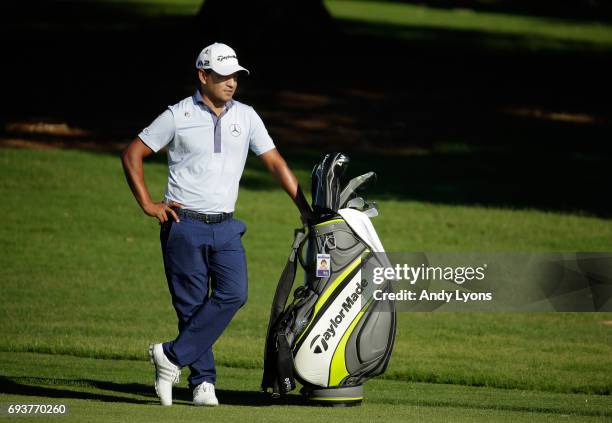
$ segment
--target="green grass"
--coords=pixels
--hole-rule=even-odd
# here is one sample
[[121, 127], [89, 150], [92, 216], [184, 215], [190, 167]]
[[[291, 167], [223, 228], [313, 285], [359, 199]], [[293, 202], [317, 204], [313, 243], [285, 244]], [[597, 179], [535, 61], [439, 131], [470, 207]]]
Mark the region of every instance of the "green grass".
[[[172, 411], [144, 406], [155, 402], [150, 390], [151, 370], [146, 363], [146, 347], [150, 341], [170, 339], [176, 334], [175, 318], [164, 278], [156, 221], [141, 214], [125, 182], [117, 156], [68, 150], [0, 150], [0, 193], [7, 206], [0, 232], [3, 304], [0, 310], [0, 375], [4, 377], [2, 401], [53, 400], [71, 403], [75, 420], [86, 415], [102, 420], [128, 413], [138, 422], [161, 412], [181, 418], [195, 418], [201, 412], [185, 407]], [[395, 351], [386, 375], [367, 384], [367, 403], [361, 411], [336, 410], [338, 420], [352, 419], [358, 412], [369, 418], [440, 420], [553, 420], [572, 414], [572, 421], [610, 417], [612, 378], [612, 327], [601, 322], [612, 320], [612, 313], [400, 313]], [[211, 412], [215, 416], [253, 416], [259, 419], [280, 420], [289, 413], [298, 421], [327, 412], [289, 405], [260, 408], [233, 403], [252, 400], [258, 386], [268, 308], [298, 219], [296, 211], [284, 193], [273, 185], [257, 160], [251, 160], [245, 173], [236, 213], [249, 227], [244, 239], [249, 269], [249, 299], [214, 349], [221, 369], [219, 384], [231, 404]], [[386, 199], [379, 201], [381, 216], [373, 220], [386, 247], [395, 251], [611, 251], [612, 222], [604, 219], [554, 212], [448, 205]], [[161, 158], [146, 164], [146, 178], [153, 196], [161, 196], [167, 171]], [[297, 164], [297, 175], [307, 187], [308, 169]], [[369, 165], [381, 167], [385, 159], [372, 156]], [[289, 163], [303, 163], [303, 157], [289, 155]]]
[[150, 17], [171, 16], [193, 16], [198, 12], [203, 2], [198, 0], [101, 0], [99, 3], [122, 9], [129, 10], [133, 13], [142, 16]]
[[[196, 421], [204, 417], [270, 421], [315, 421], [331, 418], [340, 421], [387, 419], [433, 421], [610, 421], [612, 417], [612, 325], [612, 313], [400, 313], [397, 343], [386, 375], [367, 383], [366, 403], [359, 409], [330, 410], [296, 405], [293, 395], [287, 404], [270, 407], [256, 394], [261, 374], [263, 339], [270, 302], [291, 241], [292, 229], [299, 224], [296, 211], [285, 194], [276, 188], [256, 160], [250, 160], [244, 177], [236, 214], [249, 225], [244, 240], [248, 255], [250, 297], [215, 348], [219, 369], [220, 409], [202, 411], [189, 406], [184, 381], [178, 393], [180, 406], [165, 410], [158, 406], [151, 386], [152, 372], [144, 353], [149, 342], [170, 339], [176, 334], [175, 318], [163, 273], [156, 221], [143, 215], [128, 191], [117, 156], [67, 150], [35, 151], [0, 149], [0, 192], [6, 209], [0, 229], [0, 256], [2, 304], [0, 308], [0, 401], [69, 403], [72, 421], [104, 421], [113, 420], [150, 421], [165, 418]], [[612, 251], [612, 221], [586, 215], [550, 211], [414, 201], [401, 186], [416, 181], [384, 180], [386, 158], [373, 156], [367, 164], [382, 170], [379, 197], [381, 216], [373, 221], [385, 246], [389, 251]], [[608, 50], [612, 44], [612, 27], [594, 23], [383, 3], [328, 0], [325, 4], [349, 32], [426, 40], [467, 34], [483, 45], [503, 48], [554, 49], [587, 48]], [[129, 8], [134, 16], [150, 17], [194, 15], [201, 1], [133, 0], [126, 2], [108, 1], [114, 14]], [[146, 172], [150, 191], [159, 198], [165, 185], [166, 168], [162, 160], [148, 162]], [[309, 167], [316, 158], [288, 156], [304, 186], [308, 186]], [[468, 185], [479, 188], [489, 181], [479, 173]], [[93, 16], [102, 25], [125, 25]], [[430, 177], [445, 179], [445, 174]]]
[[612, 26], [596, 22], [582, 22], [569, 20], [476, 11], [468, 9], [440, 9], [419, 5], [372, 1], [325, 0], [325, 5], [335, 18], [362, 24], [353, 28], [354, 31], [366, 34], [373, 31], [382, 35], [394, 35], [401, 38], [418, 39], [441, 36], [416, 30], [434, 30], [455, 31], [457, 35], [470, 32], [479, 34], [476, 43], [492, 47], [505, 48], [524, 47], [532, 49], [552, 48], [563, 49], [587, 46], [606, 49], [612, 48]]
[[[390, 35], [401, 38], [414, 39], [421, 39], [441, 36], [426, 32], [438, 30], [479, 34], [478, 43], [492, 48], [565, 49], [585, 48], [606, 49], [612, 48], [612, 26], [598, 22], [575, 21], [567, 19], [525, 16], [503, 13], [485, 12], [459, 8], [442, 9], [418, 5], [379, 1], [345, 0], [325, 0], [325, 5], [334, 18], [347, 22], [353, 22], [359, 24], [349, 26], [348, 31], [368, 35]], [[198, 0], [104, 0], [105, 4], [130, 8], [145, 16], [180, 15], [186, 16], [196, 14], [202, 2]]]
[[[612, 26], [599, 22], [577, 21], [566, 19], [525, 16], [505, 13], [485, 12], [459, 8], [446, 9], [396, 2], [349, 0], [325, 0], [325, 5], [333, 17], [341, 21], [341, 27], [351, 33], [369, 36], [388, 36], [411, 40], [472, 44], [494, 49], [565, 50], [586, 50], [607, 51], [612, 47]], [[81, 17], [77, 23], [84, 30], [95, 28], [124, 29], [130, 25], [130, 20], [136, 18], [135, 24], [141, 25], [141, 18], [183, 17], [196, 15], [203, 2], [199, 0], [97, 0], [80, 9]], [[70, 5], [71, 1], [57, 3], [42, 15], [43, 20], [29, 19], [26, 24], [48, 27], [48, 14], [57, 12], [63, 6]], [[6, 22], [12, 28], [13, 22]]]
[[[574, 21], [567, 19], [523, 16], [504, 13], [485, 12], [462, 8], [444, 9], [397, 2], [350, 0], [325, 0], [325, 5], [334, 18], [369, 24], [383, 24], [387, 26], [466, 31], [476, 31], [485, 35], [506, 35], [549, 40], [553, 46], [555, 41], [599, 45], [607, 48], [612, 47], [612, 26], [597, 22]], [[172, 15], [195, 15], [203, 2], [199, 0], [103, 0], [99, 3], [129, 8], [147, 16]]]
[[605, 421], [612, 417], [610, 396], [576, 394], [572, 395], [528, 391], [377, 380], [370, 381], [366, 388], [366, 399], [362, 407], [345, 409], [304, 406], [297, 395], [291, 395], [283, 402], [274, 406], [257, 392], [260, 370], [225, 367], [219, 367], [218, 397], [223, 405], [214, 409], [198, 409], [190, 405], [190, 393], [183, 387], [175, 388], [175, 405], [171, 408], [159, 407], [151, 385], [152, 368], [147, 362], [78, 358], [60, 355], [0, 353], [0, 366], [3, 370], [2, 383], [12, 394], [2, 395], [1, 402], [24, 403], [64, 404], [69, 408], [69, 421], [113, 421], [129, 419], [134, 422], [146, 422], [167, 419], [186, 421], [245, 418], [249, 421], [285, 421], [289, 418], [297, 422], [328, 421], [331, 417], [335, 421], [373, 421], [383, 418], [387, 421], [506, 421], [519, 422], [567, 420], [581, 422]]

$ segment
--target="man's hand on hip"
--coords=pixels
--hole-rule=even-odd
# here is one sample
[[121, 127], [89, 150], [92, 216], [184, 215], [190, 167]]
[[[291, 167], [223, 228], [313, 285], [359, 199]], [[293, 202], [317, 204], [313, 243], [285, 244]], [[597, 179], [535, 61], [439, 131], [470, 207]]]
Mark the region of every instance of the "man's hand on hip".
[[148, 215], [154, 217], [158, 219], [160, 223], [164, 223], [168, 221], [170, 214], [178, 224], [180, 220], [177, 214], [172, 208], [182, 208], [182, 205], [173, 201], [168, 202], [170, 203], [159, 202], [155, 203], [151, 203], [143, 207], [144, 212]]

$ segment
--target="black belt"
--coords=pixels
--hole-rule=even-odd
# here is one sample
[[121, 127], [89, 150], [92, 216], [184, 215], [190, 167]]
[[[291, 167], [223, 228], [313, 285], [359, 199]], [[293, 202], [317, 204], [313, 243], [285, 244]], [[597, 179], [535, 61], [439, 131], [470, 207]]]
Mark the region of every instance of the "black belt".
[[206, 214], [195, 212], [195, 211], [178, 208], [174, 209], [177, 213], [180, 216], [202, 221], [210, 224], [219, 223], [232, 217], [233, 213]]

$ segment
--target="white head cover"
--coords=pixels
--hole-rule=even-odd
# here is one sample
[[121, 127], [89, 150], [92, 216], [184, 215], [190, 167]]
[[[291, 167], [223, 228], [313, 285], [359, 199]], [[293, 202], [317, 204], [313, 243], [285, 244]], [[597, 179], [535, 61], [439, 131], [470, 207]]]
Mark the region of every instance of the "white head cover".
[[196, 61], [196, 69], [211, 69], [218, 74], [225, 76], [232, 74], [239, 71], [245, 71], [249, 75], [249, 71], [245, 68], [239, 65], [237, 57], [235, 52], [232, 48], [225, 44], [219, 43], [215, 43], [204, 48], [200, 53]]
[[377, 257], [381, 260], [384, 267], [392, 267], [386, 255], [382, 244], [367, 214], [358, 210], [347, 208], [337, 210], [347, 224], [357, 235], [360, 239], [368, 245], [372, 252], [379, 253]]

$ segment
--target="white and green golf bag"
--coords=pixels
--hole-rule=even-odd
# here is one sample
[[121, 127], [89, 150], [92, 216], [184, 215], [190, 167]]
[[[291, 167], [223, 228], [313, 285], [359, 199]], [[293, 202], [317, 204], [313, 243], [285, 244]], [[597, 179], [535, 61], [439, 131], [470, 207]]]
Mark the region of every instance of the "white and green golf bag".
[[[375, 178], [374, 172], [370, 172], [353, 179], [341, 190], [341, 179], [349, 159], [341, 153], [327, 155], [313, 170], [313, 209], [317, 218], [307, 229], [296, 230], [290, 255], [277, 287], [269, 321], [264, 357], [263, 391], [271, 390], [275, 398], [296, 388], [295, 379], [303, 385], [301, 393], [311, 400], [332, 405], [357, 405], [363, 400], [363, 382], [384, 372], [389, 361], [395, 337], [396, 323], [395, 310], [391, 302], [372, 300], [371, 285], [362, 274], [364, 265], [380, 258], [383, 249], [369, 218], [377, 215], [376, 205], [357, 196], [356, 190]], [[295, 290], [292, 302], [286, 305], [293, 286], [298, 262], [303, 266], [305, 275], [305, 282]], [[377, 289], [390, 290], [389, 285], [380, 285]]]

